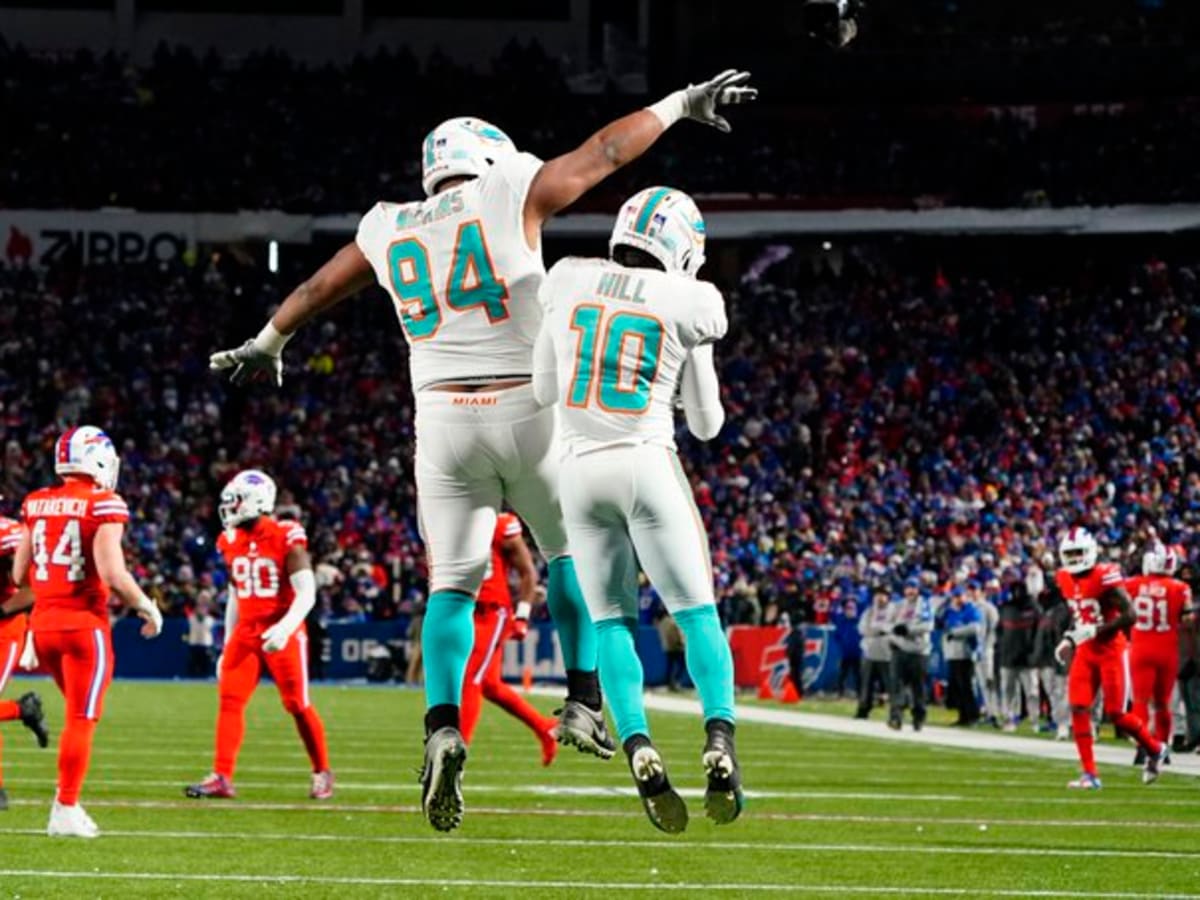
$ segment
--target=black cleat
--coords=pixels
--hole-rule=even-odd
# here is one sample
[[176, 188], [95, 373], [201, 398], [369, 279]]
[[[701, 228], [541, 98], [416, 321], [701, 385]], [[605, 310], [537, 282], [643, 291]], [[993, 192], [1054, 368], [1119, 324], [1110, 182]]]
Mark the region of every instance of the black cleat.
[[721, 720], [713, 720], [705, 724], [708, 735], [702, 759], [707, 781], [705, 800], [706, 816], [719, 825], [728, 824], [737, 819], [744, 807], [744, 797], [741, 785], [740, 768], [737, 760], [734, 742], [734, 725]]
[[1139, 746], [1135, 754], [1132, 765], [1140, 767], [1145, 765], [1146, 761], [1146, 751]]
[[629, 756], [629, 765], [647, 816], [655, 827], [667, 833], [674, 834], [682, 833], [687, 828], [688, 814], [685, 803], [669, 782], [662, 759], [657, 750], [647, 741], [642, 741]]
[[9, 807], [9, 802], [6, 789], [0, 787], [0, 811], [6, 811]]
[[49, 743], [49, 733], [46, 726], [42, 703], [39, 695], [34, 692], [28, 692], [20, 697], [18, 701], [21, 721], [26, 728], [33, 732], [39, 747], [46, 748]]
[[424, 764], [420, 780], [422, 787], [422, 810], [433, 829], [448, 833], [461, 825], [464, 811], [464, 802], [461, 787], [463, 770], [467, 755], [467, 748], [457, 728], [447, 726], [436, 731], [426, 739]]
[[605, 760], [613, 758], [617, 747], [606, 728], [603, 712], [592, 710], [580, 701], [568, 699], [563, 708], [554, 713], [560, 718], [555, 734], [558, 742], [563, 745], [576, 747], [579, 751], [591, 754]]

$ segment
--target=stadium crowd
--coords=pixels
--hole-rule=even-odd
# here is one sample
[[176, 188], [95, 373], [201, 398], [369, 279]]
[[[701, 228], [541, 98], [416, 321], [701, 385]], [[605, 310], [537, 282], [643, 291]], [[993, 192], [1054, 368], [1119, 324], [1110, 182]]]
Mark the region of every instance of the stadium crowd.
[[[927, 593], [944, 595], [957, 585], [976, 585], [998, 606], [1050, 563], [1055, 535], [1072, 523], [1087, 523], [1120, 560], [1134, 566], [1151, 533], [1188, 549], [1184, 578], [1192, 578], [1200, 549], [1200, 464], [1196, 428], [1197, 269], [1155, 261], [1129, 267], [1127, 279], [1101, 279], [1084, 270], [1073, 283], [1006, 283], [905, 273], [867, 247], [847, 249], [839, 273], [795, 254], [727, 288], [732, 327], [719, 352], [728, 422], [718, 439], [706, 445], [680, 437], [712, 543], [723, 613], [729, 622], [829, 621], [914, 577]], [[411, 401], [403, 343], [384, 294], [372, 292], [290, 346], [286, 389], [234, 389], [206, 369], [210, 348], [252, 330], [285, 281], [215, 254], [196, 265], [0, 271], [0, 403], [5, 431], [4, 504], [11, 512], [27, 490], [51, 480], [51, 444], [65, 422], [93, 421], [113, 434], [123, 456], [122, 492], [136, 512], [129, 539], [137, 574], [175, 615], [199, 599], [215, 600], [226, 582], [213, 547], [218, 489], [239, 466], [262, 465], [280, 481], [282, 511], [306, 522], [313, 547], [324, 615], [337, 621], [395, 617], [423, 598], [425, 571], [413, 504]]]
[[[536, 46], [509, 45], [484, 73], [465, 68], [436, 53], [422, 64], [405, 49], [356, 60], [343, 67], [310, 67], [273, 52], [235, 61], [163, 48], [150, 66], [139, 68], [115, 56], [50, 58], [7, 47], [0, 37], [0, 100], [5, 131], [23, 139], [0, 143], [0, 208], [92, 208], [110, 206], [150, 210], [280, 209], [295, 213], [363, 212], [380, 197], [419, 197], [419, 145], [426, 131], [440, 119], [469, 112], [485, 116], [508, 131], [521, 147], [545, 157], [567, 151], [594, 129], [647, 99], [609, 92], [573, 94], [561, 66]], [[653, 155], [612, 179], [589, 202], [607, 209], [647, 183], [683, 184], [691, 191], [779, 196], [807, 206], [1021, 206], [1200, 200], [1200, 174], [1191, 163], [1200, 147], [1200, 103], [1173, 98], [1129, 103], [1044, 107], [952, 103], [940, 105], [769, 105], [748, 112], [728, 140], [671, 133]], [[419, 79], [421, 91], [398, 89]]]

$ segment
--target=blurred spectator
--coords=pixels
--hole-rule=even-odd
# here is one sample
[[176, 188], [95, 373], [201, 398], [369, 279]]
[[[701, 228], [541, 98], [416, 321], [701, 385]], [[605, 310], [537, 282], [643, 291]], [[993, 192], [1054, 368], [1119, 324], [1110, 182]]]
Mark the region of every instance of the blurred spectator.
[[980, 616], [979, 631], [979, 644], [975, 668], [976, 690], [983, 699], [983, 712], [989, 724], [1000, 728], [1003, 713], [999, 690], [996, 649], [998, 638], [999, 614], [997, 607], [988, 599], [978, 581], [972, 580], [967, 584], [967, 600], [974, 605]]
[[867, 719], [874, 705], [876, 689], [890, 696], [893, 691], [891, 680], [892, 645], [891, 641], [893, 604], [887, 591], [875, 591], [872, 602], [860, 617], [857, 628], [861, 638], [861, 665], [856, 719]]
[[860, 676], [862, 655], [860, 636], [858, 628], [859, 619], [862, 613], [857, 595], [852, 594], [847, 596], [840, 596], [831, 604], [830, 621], [833, 627], [832, 637], [840, 651], [841, 657], [836, 685], [837, 697], [844, 697], [853, 683], [853, 695], [858, 696], [861, 692]]
[[212, 613], [211, 590], [198, 595], [195, 605], [187, 613], [188, 676], [194, 678], [208, 678], [213, 674], [214, 650], [214, 631], [217, 620]]
[[675, 692], [681, 690], [681, 679], [686, 673], [684, 639], [683, 634], [672, 616], [663, 607], [655, 622], [666, 661], [666, 681], [669, 690]]
[[1039, 705], [1036, 672], [1033, 662], [1034, 642], [1039, 619], [1039, 613], [1022, 580], [1013, 584], [1007, 601], [999, 610], [998, 663], [999, 661], [1001, 705], [1004, 711], [1003, 728], [1007, 731], [1016, 731], [1022, 712], [1022, 700], [1030, 718], [1036, 723]]
[[1071, 611], [1053, 581], [1049, 581], [1046, 588], [1039, 597], [1039, 614], [1031, 657], [1031, 661], [1037, 672], [1040, 688], [1048, 700], [1049, 724], [1055, 728], [1057, 740], [1066, 740], [1070, 737], [1069, 708], [1067, 701], [1066, 670], [1055, 654], [1056, 648], [1071, 625]]
[[917, 578], [909, 578], [905, 583], [902, 597], [897, 601], [892, 612], [892, 626], [890, 638], [892, 646], [891, 669], [891, 704], [888, 725], [897, 730], [901, 728], [905, 707], [911, 708], [913, 729], [920, 731], [926, 718], [926, 693], [933, 624], [933, 614], [929, 600], [920, 593], [920, 584]]
[[960, 726], [974, 725], [979, 720], [979, 709], [975, 690], [974, 669], [981, 628], [981, 616], [975, 605], [967, 601], [964, 589], [960, 585], [951, 589], [949, 601], [942, 609], [943, 651], [948, 670], [947, 707], [957, 712], [957, 718], [953, 724]]

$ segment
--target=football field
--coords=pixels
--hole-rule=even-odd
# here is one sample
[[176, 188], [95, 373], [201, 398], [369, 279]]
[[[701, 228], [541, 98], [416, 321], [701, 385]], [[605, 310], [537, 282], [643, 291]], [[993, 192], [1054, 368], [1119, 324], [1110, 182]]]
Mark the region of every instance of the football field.
[[[12, 807], [0, 815], [0, 897], [188, 897], [605, 896], [632, 894], [841, 897], [1200, 897], [1200, 783], [1173, 774], [1146, 788], [1133, 767], [1104, 767], [1105, 790], [1096, 794], [1069, 794], [1063, 786], [1075, 770], [1065, 763], [998, 753], [910, 745], [871, 739], [748, 723], [738, 728], [739, 749], [751, 798], [742, 820], [720, 830], [702, 817], [699, 721], [665, 712], [651, 717], [656, 739], [693, 812], [687, 834], [672, 838], [653, 829], [643, 815], [621, 757], [606, 763], [565, 750], [551, 769], [540, 768], [534, 738], [496, 708], [486, 707], [466, 771], [467, 819], [452, 836], [433, 833], [418, 813], [421, 696], [412, 690], [322, 686], [312, 692], [326, 723], [338, 783], [336, 799], [324, 805], [307, 800], [307, 767], [301, 744], [268, 683], [252, 701], [234, 801], [185, 800], [181, 787], [209, 771], [216, 696], [214, 685], [121, 682], [112, 686], [83, 800], [104, 833], [97, 841], [50, 839], [43, 834], [54, 781], [54, 749], [39, 751], [18, 723], [4, 723], [4, 768]], [[18, 681], [10, 697], [36, 683], [56, 732], [62, 706], [48, 682]]]

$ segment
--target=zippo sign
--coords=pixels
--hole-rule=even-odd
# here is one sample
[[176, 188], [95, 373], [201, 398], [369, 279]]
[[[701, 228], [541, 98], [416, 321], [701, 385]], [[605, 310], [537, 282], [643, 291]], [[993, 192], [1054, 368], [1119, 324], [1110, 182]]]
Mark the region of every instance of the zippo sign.
[[132, 263], [167, 261], [178, 258], [196, 242], [194, 217], [186, 215], [107, 212], [0, 210], [0, 248], [10, 263], [27, 254], [31, 263], [42, 265], [73, 261], [87, 264]]

